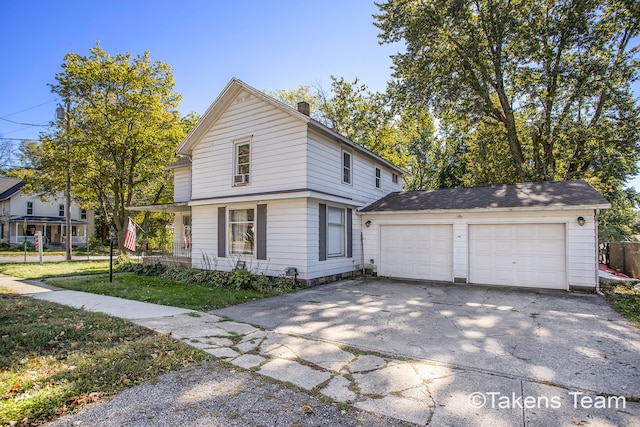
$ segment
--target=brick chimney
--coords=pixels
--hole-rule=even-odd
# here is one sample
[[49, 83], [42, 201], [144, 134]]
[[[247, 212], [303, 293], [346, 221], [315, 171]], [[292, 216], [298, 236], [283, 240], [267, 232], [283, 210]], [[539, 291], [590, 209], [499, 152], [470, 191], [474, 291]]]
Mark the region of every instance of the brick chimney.
[[297, 110], [301, 113], [307, 116], [310, 116], [310, 104], [304, 101], [300, 101], [302, 102], [298, 102], [297, 106]]

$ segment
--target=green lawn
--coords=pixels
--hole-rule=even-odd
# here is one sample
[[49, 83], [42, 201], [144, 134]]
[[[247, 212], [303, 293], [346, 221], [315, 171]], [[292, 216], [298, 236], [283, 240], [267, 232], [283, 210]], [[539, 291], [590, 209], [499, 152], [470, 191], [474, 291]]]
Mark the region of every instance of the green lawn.
[[0, 425], [28, 426], [41, 424], [55, 417], [75, 410], [87, 403], [99, 400], [114, 394], [127, 387], [156, 378], [163, 373], [188, 366], [209, 358], [207, 354], [175, 340], [166, 335], [160, 335], [125, 320], [47, 302], [9, 294], [0, 287], [0, 400]]
[[46, 281], [51, 285], [67, 289], [120, 297], [140, 301], [204, 311], [220, 308], [266, 297], [273, 295], [253, 290], [240, 290], [196, 284], [188, 284], [155, 276], [140, 276], [133, 273], [121, 273], [113, 275], [113, 283], [109, 283], [108, 275], [81, 278], [55, 279]]
[[35, 280], [49, 277], [72, 276], [78, 275], [101, 274], [109, 271], [109, 261], [73, 261], [69, 262], [48, 262], [41, 266], [37, 263], [14, 263], [0, 264], [0, 273], [25, 279], [31, 279]]
[[620, 282], [622, 283], [610, 284], [602, 284], [601, 289], [604, 294], [606, 299], [613, 308], [640, 328], [640, 291], [635, 289], [635, 282]]

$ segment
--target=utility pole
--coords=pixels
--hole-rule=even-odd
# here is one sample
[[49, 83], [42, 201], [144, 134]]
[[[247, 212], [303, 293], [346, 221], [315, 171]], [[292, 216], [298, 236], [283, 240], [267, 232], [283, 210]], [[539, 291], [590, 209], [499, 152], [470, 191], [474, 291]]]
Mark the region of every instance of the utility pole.
[[66, 230], [65, 251], [65, 258], [68, 262], [72, 259], [71, 254], [72, 243], [71, 214], [70, 163], [71, 163], [70, 156], [70, 138], [69, 134], [70, 126], [70, 102], [68, 97], [66, 103], [66, 110], [62, 107], [59, 106], [57, 111], [58, 115], [58, 119], [63, 119], [65, 126], [65, 143], [66, 165], [65, 190], [65, 219], [66, 221], [65, 226]]

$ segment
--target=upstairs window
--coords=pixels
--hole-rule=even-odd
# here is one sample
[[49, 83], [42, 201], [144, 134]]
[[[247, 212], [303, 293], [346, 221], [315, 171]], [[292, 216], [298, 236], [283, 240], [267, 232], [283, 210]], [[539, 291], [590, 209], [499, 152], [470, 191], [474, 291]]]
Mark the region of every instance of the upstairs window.
[[240, 186], [249, 184], [250, 172], [250, 142], [246, 141], [235, 143], [235, 150], [234, 158], [235, 162], [234, 169], [234, 186]]
[[33, 202], [26, 202], [26, 214], [29, 215], [33, 215], [34, 211], [33, 206]]
[[392, 175], [392, 182], [395, 184], [399, 183], [398, 182], [398, 175], [394, 173]]
[[63, 204], [60, 204], [59, 207], [59, 215], [60, 217], [64, 217], [65, 215], [65, 208]]
[[80, 212], [80, 216], [82, 220], [86, 220], [87, 218], [87, 210], [85, 209], [81, 209]]
[[348, 184], [352, 184], [352, 156], [350, 152], [343, 151], [342, 156], [342, 168], [343, 172], [342, 175], [342, 179], [343, 183]]
[[375, 170], [375, 184], [376, 188], [380, 189], [381, 187], [381, 169], [377, 168]]

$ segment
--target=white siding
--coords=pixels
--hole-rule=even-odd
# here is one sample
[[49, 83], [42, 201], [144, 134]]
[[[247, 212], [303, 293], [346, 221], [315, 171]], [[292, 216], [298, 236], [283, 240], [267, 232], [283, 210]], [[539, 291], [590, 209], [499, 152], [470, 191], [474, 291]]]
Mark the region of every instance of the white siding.
[[[362, 249], [360, 235], [360, 221], [353, 206], [344, 205], [316, 200], [311, 199], [308, 203], [307, 207], [306, 236], [308, 271], [308, 278], [310, 279], [346, 273], [357, 270], [362, 269]], [[348, 208], [353, 208], [352, 217], [352, 257], [327, 258], [324, 262], [319, 260], [319, 203], [325, 203], [329, 206]]]
[[[56, 198], [52, 198], [47, 201], [42, 201], [36, 196], [26, 195], [22, 193], [18, 193], [9, 199], [8, 208], [8, 212], [5, 212], [6, 215], [17, 216], [27, 215], [27, 202], [33, 202], [33, 211], [32, 215], [37, 216], [47, 216], [56, 217], [60, 216], [59, 207], [65, 203], [63, 195], [61, 194]], [[80, 209], [78, 204], [72, 202], [71, 209], [71, 219], [80, 220]]]
[[[243, 92], [236, 101], [232, 102], [194, 148], [192, 158], [192, 199], [204, 199], [216, 197], [262, 192], [306, 188], [306, 172], [305, 154], [306, 142], [306, 124], [262, 100]], [[250, 184], [246, 186], [233, 187], [234, 149], [234, 141], [247, 137], [251, 142]]]
[[257, 260], [254, 255], [234, 255], [228, 254], [224, 257], [219, 257], [217, 248], [218, 240], [218, 207], [225, 207], [227, 215], [229, 210], [237, 209], [256, 208], [256, 203], [243, 203], [219, 205], [193, 206], [192, 211], [192, 240], [193, 244], [192, 263], [194, 267], [205, 269], [217, 269], [223, 271], [229, 271], [233, 269], [237, 261], [241, 260], [246, 262], [247, 269], [255, 273], [271, 276], [281, 276], [287, 267], [297, 267], [300, 279], [307, 279], [306, 263], [307, 257], [307, 243], [305, 239], [305, 223], [307, 210], [305, 199], [267, 201], [267, 260]]
[[191, 167], [182, 167], [174, 169], [174, 202], [183, 202], [191, 200]]
[[[386, 224], [453, 224], [454, 280], [465, 281], [469, 280], [468, 237], [469, 224], [565, 224], [566, 234], [566, 273], [568, 287], [595, 287], [597, 274], [595, 227], [593, 210], [567, 210], [565, 211], [518, 211], [514, 212], [502, 211], [434, 213], [414, 213], [360, 214], [362, 224], [371, 219], [371, 226], [363, 229], [365, 267], [376, 270], [380, 255], [379, 226]], [[588, 220], [584, 226], [579, 226], [576, 219], [579, 215]]]
[[[379, 199], [390, 192], [402, 190], [402, 178], [398, 176], [398, 183], [392, 183], [392, 170], [377, 162], [342, 144], [328, 140], [315, 132], [311, 133], [308, 139], [307, 178], [310, 188], [316, 190], [347, 197], [352, 199], [357, 207], [363, 207]], [[343, 150], [352, 154], [352, 180], [351, 184], [342, 183], [342, 154]], [[381, 169], [382, 186], [379, 190], [375, 185], [375, 171], [376, 167]]]

